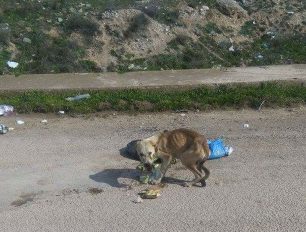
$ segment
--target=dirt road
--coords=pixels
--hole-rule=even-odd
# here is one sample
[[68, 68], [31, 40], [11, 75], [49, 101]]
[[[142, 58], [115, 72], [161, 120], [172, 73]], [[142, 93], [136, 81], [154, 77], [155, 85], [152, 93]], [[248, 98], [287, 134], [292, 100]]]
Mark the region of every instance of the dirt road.
[[278, 65], [255, 67], [248, 67], [242, 68], [234, 67], [220, 70], [212, 69], [198, 69], [153, 71], [131, 72], [122, 74], [114, 73], [74, 73], [52, 74], [36, 74], [22, 75], [17, 77], [11, 76], [2, 76], [0, 79], [0, 91], [48, 90], [87, 89], [104, 89], [137, 88], [155, 88], [171, 86], [172, 87], [197, 87], [201, 85], [227, 84], [232, 83], [251, 83], [267, 81], [293, 81], [301, 83], [306, 83], [306, 64], [295, 64], [293, 65]]
[[[306, 227], [306, 108], [290, 110], [285, 109], [256, 111], [232, 111], [204, 113], [188, 113], [184, 116], [175, 113], [132, 115], [116, 115], [79, 118], [61, 118], [51, 115], [18, 115], [25, 121], [25, 125], [15, 125], [15, 118], [0, 118], [1, 122], [16, 129], [0, 137], [0, 231], [173, 231], [304, 231]], [[119, 150], [132, 140], [149, 136], [158, 130], [169, 129], [179, 127], [189, 127], [204, 133], [210, 138], [223, 135], [226, 143], [232, 145], [236, 151], [229, 157], [207, 162], [212, 173], [205, 188], [198, 187], [186, 188], [180, 186], [181, 181], [191, 179], [192, 175], [179, 164], [174, 165], [167, 175], [168, 186], [164, 189], [160, 198], [137, 204], [133, 202], [137, 197], [137, 192], [145, 187], [137, 185], [137, 162], [121, 156]], [[104, 191], [97, 194], [90, 192], [90, 188], [98, 188]], [[47, 117], [48, 123], [43, 125], [40, 121]], [[242, 128], [243, 123], [249, 123], [249, 128]]]

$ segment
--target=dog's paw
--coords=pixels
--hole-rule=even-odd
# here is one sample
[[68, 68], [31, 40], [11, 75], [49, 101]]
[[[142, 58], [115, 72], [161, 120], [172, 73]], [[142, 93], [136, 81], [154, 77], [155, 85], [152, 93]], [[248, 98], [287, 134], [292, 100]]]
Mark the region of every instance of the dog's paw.
[[206, 185], [206, 181], [205, 180], [201, 180], [200, 182], [202, 187], [205, 187]]
[[154, 179], [150, 179], [152, 180], [149, 180], [149, 184], [156, 185], [161, 183], [161, 179], [156, 179], [158, 180]]
[[184, 187], [191, 187], [192, 185], [192, 184], [188, 182], [185, 182], [181, 185]]

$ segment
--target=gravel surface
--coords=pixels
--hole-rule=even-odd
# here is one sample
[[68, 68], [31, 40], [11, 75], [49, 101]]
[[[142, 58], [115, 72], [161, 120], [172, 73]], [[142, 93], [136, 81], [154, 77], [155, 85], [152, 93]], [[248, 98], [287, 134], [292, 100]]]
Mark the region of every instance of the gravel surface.
[[[174, 113], [130, 115], [101, 114], [84, 118], [59, 117], [51, 115], [17, 115], [25, 121], [25, 125], [16, 125], [16, 117], [0, 118], [1, 122], [16, 129], [0, 136], [0, 231], [154, 231], [305, 231], [306, 225], [306, 142], [306, 108], [298, 109], [282, 109], [255, 111], [216, 111], [208, 113], [188, 113], [184, 116]], [[226, 143], [234, 147], [234, 153], [226, 158], [209, 161], [206, 166], [212, 171], [205, 188], [197, 187], [185, 188], [180, 186], [181, 182], [192, 178], [192, 174], [179, 164], [174, 165], [169, 171], [165, 180], [168, 186], [163, 189], [159, 198], [136, 203], [138, 192], [146, 186], [139, 186], [137, 180], [136, 161], [125, 158], [119, 151], [131, 140], [147, 137], [160, 130], [179, 127], [192, 128], [206, 134], [208, 138], [223, 136]], [[40, 122], [45, 118], [49, 121], [46, 125]], [[249, 124], [250, 128], [242, 128], [245, 123]]]

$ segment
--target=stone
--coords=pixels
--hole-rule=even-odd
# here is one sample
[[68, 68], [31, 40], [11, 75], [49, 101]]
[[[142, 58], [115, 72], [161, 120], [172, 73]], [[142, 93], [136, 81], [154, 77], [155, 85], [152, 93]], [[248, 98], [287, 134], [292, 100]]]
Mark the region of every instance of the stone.
[[217, 5], [216, 5], [218, 10], [225, 15], [232, 17], [234, 16], [239, 17], [245, 17], [248, 15], [247, 11], [240, 6], [236, 1], [232, 0], [217, 0]]

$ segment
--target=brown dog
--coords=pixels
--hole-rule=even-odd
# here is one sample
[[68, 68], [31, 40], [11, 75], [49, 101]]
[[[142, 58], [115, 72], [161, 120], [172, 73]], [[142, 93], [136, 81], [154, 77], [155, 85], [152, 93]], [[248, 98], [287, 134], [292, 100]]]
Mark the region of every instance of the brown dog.
[[[166, 172], [172, 159], [175, 158], [180, 159], [183, 165], [187, 168], [195, 175], [195, 179], [190, 183], [185, 183], [184, 186], [188, 187], [195, 184], [199, 182], [205, 187], [206, 180], [209, 176], [210, 172], [207, 168], [203, 166], [204, 162], [208, 159], [210, 152], [207, 142], [207, 140], [204, 136], [200, 134], [195, 131], [187, 129], [178, 129], [170, 131], [165, 131], [161, 133], [148, 138], [137, 142], [136, 146], [136, 150], [142, 162], [148, 165], [152, 165], [154, 158], [160, 158], [162, 161], [159, 178], [151, 183], [155, 184], [159, 183]], [[205, 176], [202, 175], [202, 169], [205, 173]]]

